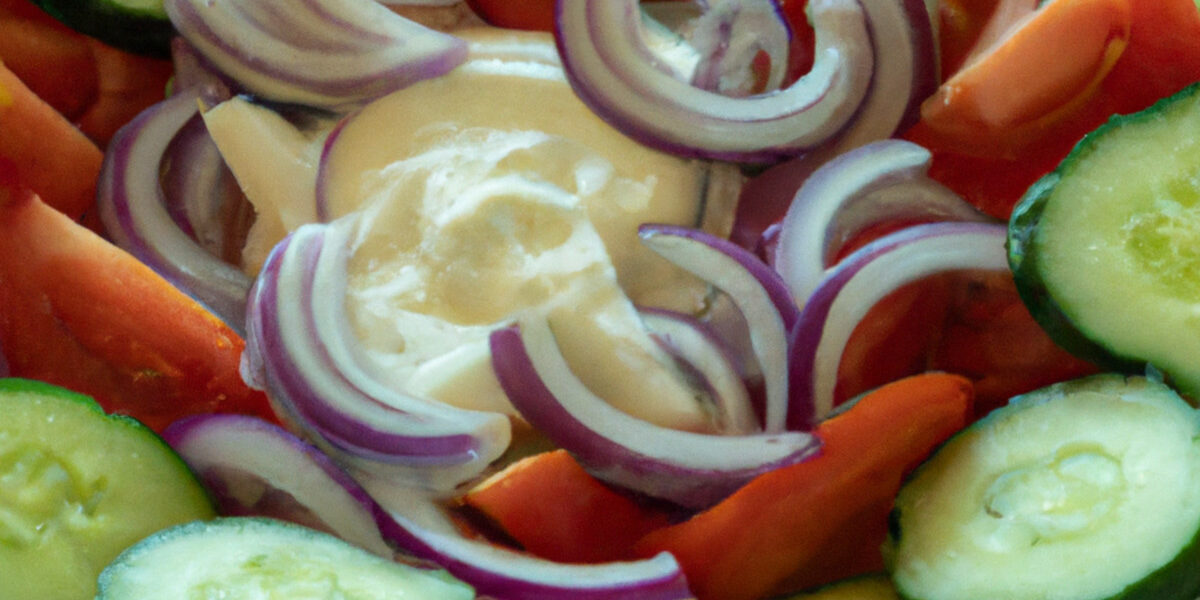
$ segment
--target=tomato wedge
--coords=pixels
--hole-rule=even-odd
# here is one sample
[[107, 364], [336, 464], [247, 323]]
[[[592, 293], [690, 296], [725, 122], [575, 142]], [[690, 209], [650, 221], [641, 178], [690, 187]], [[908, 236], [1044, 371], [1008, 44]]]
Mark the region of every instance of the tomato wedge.
[[238, 372], [244, 341], [225, 324], [137, 260], [48, 205], [16, 180], [14, 167], [0, 164], [0, 351], [12, 376], [42, 380], [92, 396], [108, 411], [129, 415], [158, 430], [184, 415], [218, 412], [240, 412], [275, 420], [265, 395], [246, 386]]

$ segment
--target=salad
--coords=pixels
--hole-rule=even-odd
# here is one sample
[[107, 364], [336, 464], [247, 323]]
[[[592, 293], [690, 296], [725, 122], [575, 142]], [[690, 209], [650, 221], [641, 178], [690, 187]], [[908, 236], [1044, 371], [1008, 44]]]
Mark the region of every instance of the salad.
[[1193, 598], [1200, 594], [1200, 495], [1197, 240], [1200, 9], [1192, 0], [560, 0], [556, 2], [341, 0], [0, 1], [0, 407], [0, 596], [19, 598], [239, 597], [350, 598], [1005, 598]]

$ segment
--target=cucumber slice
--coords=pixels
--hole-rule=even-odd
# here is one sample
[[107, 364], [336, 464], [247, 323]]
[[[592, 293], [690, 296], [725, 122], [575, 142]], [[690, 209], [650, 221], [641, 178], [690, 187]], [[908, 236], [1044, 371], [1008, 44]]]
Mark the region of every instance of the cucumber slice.
[[135, 53], [160, 58], [168, 58], [170, 41], [176, 32], [165, 11], [162, 0], [32, 0], [43, 10], [77, 32], [93, 37], [112, 46]]
[[1200, 415], [1164, 384], [1144, 378], [1105, 374], [1055, 385], [1021, 396], [959, 433], [914, 473], [898, 495], [885, 554], [900, 597], [912, 600], [952, 600], [998, 598], [1009, 600], [1193, 600], [1200, 590]]
[[1193, 400], [1200, 399], [1200, 287], [1200, 83], [1135, 114], [1116, 117], [1084, 138], [1058, 168], [1033, 186], [1015, 209], [1009, 227], [1009, 258], [1018, 290], [1034, 316], [1063, 348], [1110, 369], [1136, 375], [1149, 363], [1169, 376], [1173, 385]]
[[473, 588], [450, 577], [445, 571], [418, 568], [382, 558], [328, 534], [286, 522], [254, 517], [232, 517], [181, 525], [152, 535], [120, 555], [100, 576], [98, 600], [140, 600], [150, 598], [216, 598], [235, 600], [275, 598], [336, 598], [348, 600], [421, 599], [451, 600], [475, 598]]
[[129, 417], [106, 415], [92, 399], [48, 384], [20, 379], [0, 379], [0, 502], [0, 599], [72, 600], [93, 597], [97, 575], [122, 550], [154, 531], [182, 522], [213, 517], [214, 513], [209, 497], [181, 459], [151, 430]]

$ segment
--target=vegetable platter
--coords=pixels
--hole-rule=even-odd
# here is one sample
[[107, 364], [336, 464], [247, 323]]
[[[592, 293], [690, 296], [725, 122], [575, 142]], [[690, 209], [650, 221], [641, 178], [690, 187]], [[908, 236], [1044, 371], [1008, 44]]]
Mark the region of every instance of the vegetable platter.
[[146, 598], [813, 599], [1190, 600], [1200, 595], [1200, 369], [1200, 7], [1184, 0], [0, 0], [0, 598], [54, 600]]

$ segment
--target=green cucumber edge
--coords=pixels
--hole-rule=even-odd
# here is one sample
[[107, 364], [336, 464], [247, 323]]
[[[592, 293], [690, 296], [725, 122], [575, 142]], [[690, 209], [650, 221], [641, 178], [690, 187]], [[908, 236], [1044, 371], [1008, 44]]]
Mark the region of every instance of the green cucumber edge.
[[0, 377], [0, 395], [9, 394], [31, 394], [73, 402], [94, 413], [99, 417], [127, 430], [134, 435], [140, 435], [163, 448], [167, 453], [191, 478], [202, 492], [212, 512], [216, 516], [218, 504], [211, 491], [177, 451], [157, 432], [133, 416], [117, 413], [109, 413], [91, 396], [57, 385], [39, 380], [17, 377]]
[[1035, 320], [1059, 346], [1078, 357], [1093, 363], [1106, 370], [1129, 374], [1142, 374], [1150, 367], [1145, 360], [1123, 355], [1120, 351], [1098, 342], [1079, 328], [1057, 303], [1041, 277], [1037, 253], [1028, 251], [1045, 209], [1058, 182], [1072, 170], [1077, 162], [1084, 160], [1105, 137], [1125, 126], [1154, 118], [1157, 113], [1200, 93], [1200, 82], [1192, 84], [1138, 112], [1113, 115], [1106, 122], [1084, 136], [1055, 169], [1035, 182], [1016, 204], [1009, 220], [1007, 239], [1008, 260], [1019, 295]]
[[41, 9], [74, 31], [94, 38], [108, 45], [136, 54], [164, 59], [170, 57], [170, 43], [176, 32], [160, 2], [155, 9], [138, 9], [125, 6], [114, 0], [31, 0]]
[[[1127, 586], [1114, 596], [1090, 600], [1192, 600], [1200, 594], [1200, 570], [1194, 567], [1200, 563], [1200, 528], [1198, 528], [1187, 543], [1183, 545], [1173, 559], [1141, 579]], [[883, 546], [885, 565], [888, 572], [892, 572], [895, 549], [903, 534], [900, 524], [900, 507], [896, 505], [888, 515], [888, 534]], [[1126, 375], [1115, 373], [1102, 373], [1047, 386], [1015, 397], [1014, 399], [1033, 394], [1038, 394], [1047, 389], [1059, 386], [1079, 387], [1114, 378], [1126, 379]], [[905, 478], [905, 483], [915, 478], [932, 460], [939, 450], [935, 450], [926, 461]], [[897, 597], [903, 600], [926, 600], [921, 597], [906, 595], [899, 585], [894, 585]], [[942, 446], [950, 444], [957, 438], [967, 434], [969, 427], [957, 432], [944, 442]], [[1188, 591], [1182, 595], [1173, 597], [1182, 589]], [[990, 416], [984, 416], [979, 422], [988, 420]], [[1178, 394], [1172, 387], [1171, 392]]]

